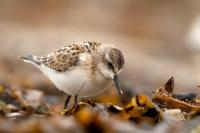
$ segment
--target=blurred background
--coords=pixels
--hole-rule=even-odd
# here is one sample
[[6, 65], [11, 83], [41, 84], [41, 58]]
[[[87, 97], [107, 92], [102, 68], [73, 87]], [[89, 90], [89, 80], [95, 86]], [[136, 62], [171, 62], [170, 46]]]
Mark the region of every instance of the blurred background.
[[103, 43], [110, 43], [115, 45], [123, 51], [126, 61], [125, 67], [120, 76], [124, 88], [134, 93], [141, 93], [151, 94], [152, 90], [162, 85], [173, 75], [175, 79], [176, 92], [199, 92], [198, 85], [200, 85], [200, 1], [198, 0], [146, 0], [19, 0], [1, 0], [0, 5], [0, 83], [12, 86], [21, 86], [29, 88], [37, 88], [50, 91], [53, 93], [58, 92], [55, 88], [45, 76], [38, 70], [34, 67], [19, 60], [18, 56], [30, 53], [37, 55], [42, 55], [53, 51], [65, 45], [83, 41], [95, 41]]

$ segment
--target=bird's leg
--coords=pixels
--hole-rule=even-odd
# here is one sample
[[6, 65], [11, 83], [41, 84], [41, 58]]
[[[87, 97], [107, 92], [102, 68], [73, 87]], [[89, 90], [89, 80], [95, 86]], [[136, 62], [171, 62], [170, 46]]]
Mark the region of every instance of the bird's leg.
[[73, 108], [75, 108], [78, 102], [78, 95], [81, 90], [85, 84], [85, 82], [83, 82], [80, 87], [78, 91], [74, 97], [74, 103]]
[[64, 106], [64, 109], [67, 109], [67, 107], [71, 98], [71, 95], [68, 95], [66, 98]]
[[77, 104], [78, 100], [78, 95], [75, 95], [74, 98], [74, 103], [73, 108], [75, 108]]

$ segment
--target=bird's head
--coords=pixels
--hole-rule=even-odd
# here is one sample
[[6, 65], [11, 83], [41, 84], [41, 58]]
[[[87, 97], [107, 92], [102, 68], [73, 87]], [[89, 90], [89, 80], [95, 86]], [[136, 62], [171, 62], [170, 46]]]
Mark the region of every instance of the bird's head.
[[108, 45], [104, 44], [98, 49], [98, 51], [102, 57], [102, 63], [99, 64], [100, 69], [99, 69], [104, 76], [105, 77], [113, 80], [120, 95], [121, 93], [122, 95], [122, 90], [120, 84], [119, 78], [119, 74], [124, 65], [124, 57], [121, 51], [112, 45]]

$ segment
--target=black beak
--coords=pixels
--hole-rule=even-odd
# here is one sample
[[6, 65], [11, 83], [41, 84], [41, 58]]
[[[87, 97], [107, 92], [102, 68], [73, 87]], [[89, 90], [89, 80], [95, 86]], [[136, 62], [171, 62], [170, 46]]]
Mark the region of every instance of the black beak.
[[117, 91], [118, 91], [119, 95], [122, 95], [123, 92], [122, 91], [119, 79], [119, 77], [116, 73], [113, 78]]

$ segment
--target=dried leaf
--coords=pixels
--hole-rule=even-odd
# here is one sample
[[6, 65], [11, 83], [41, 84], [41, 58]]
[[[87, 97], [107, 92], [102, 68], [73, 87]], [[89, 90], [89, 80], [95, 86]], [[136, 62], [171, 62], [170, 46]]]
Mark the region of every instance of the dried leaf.
[[153, 95], [153, 101], [156, 103], [158, 103], [162, 105], [165, 105], [166, 108], [179, 109], [180, 109], [185, 112], [194, 112], [199, 113], [200, 111], [200, 106], [196, 106], [188, 103], [184, 101], [182, 101], [178, 99], [172, 97], [164, 93], [165, 92], [163, 88], [159, 88], [158, 91], [157, 89]]
[[172, 76], [166, 83], [164, 88], [165, 88], [166, 91], [170, 94], [172, 94], [174, 89], [174, 78]]
[[131, 103], [130, 103], [125, 107], [123, 112], [122, 115], [123, 118], [126, 119], [132, 120], [138, 122], [138, 120], [142, 120], [143, 122], [147, 121], [151, 121], [151, 123], [156, 123], [162, 119], [162, 114], [161, 112], [149, 98], [145, 95], [138, 95], [133, 98], [132, 97]]

